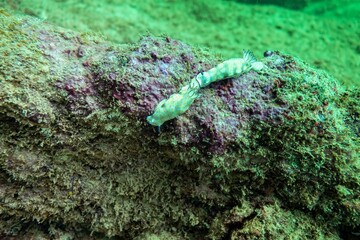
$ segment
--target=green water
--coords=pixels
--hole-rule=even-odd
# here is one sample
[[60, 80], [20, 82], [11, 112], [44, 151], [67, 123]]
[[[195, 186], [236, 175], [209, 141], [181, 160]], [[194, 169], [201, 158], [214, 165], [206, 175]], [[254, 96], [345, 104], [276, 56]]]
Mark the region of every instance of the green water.
[[299, 0], [291, 1], [269, 0], [215, 0], [211, 1], [201, 0], [197, 1], [187, 0], [178, 1], [162, 0], [143, 1], [135, 0], [84, 0], [80, 1], [70, 0], [59, 1], [55, 0], [25, 0], [21, 1], [7, 0], [2, 0], [0, 6], [12, 9], [17, 12], [35, 16], [51, 23], [70, 29], [81, 31], [88, 31], [101, 33], [111, 41], [125, 43], [137, 41], [139, 37], [148, 33], [159, 35], [164, 34], [196, 46], [205, 47], [227, 58], [240, 56], [242, 49], [252, 49], [259, 57], [266, 49], [281, 50], [300, 57], [314, 66], [327, 70], [342, 82], [348, 85], [360, 85], [360, 0]]
[[[360, 235], [359, 112], [359, 88], [345, 90], [333, 77], [321, 71], [314, 70], [311, 66], [326, 70], [347, 86], [360, 85], [360, 0], [287, 0], [219, 0], [215, 1], [137, 0], [0, 0], [0, 27], [0, 148], [0, 228], [0, 239], [7, 237], [26, 239], [143, 239], [355, 239]], [[243, 56], [243, 49], [249, 49], [259, 58], [268, 50], [277, 50], [299, 57], [306, 62], [278, 52], [270, 52], [272, 56], [260, 60], [270, 71], [250, 73], [240, 81], [229, 80], [229, 58]], [[161, 134], [154, 128], [162, 124], [148, 125], [146, 116], [154, 115], [159, 104], [166, 114]], [[19, 20], [8, 12], [36, 17], [41, 21], [26, 18]], [[209, 71], [216, 67], [210, 78], [196, 78]], [[173, 111], [173, 103], [186, 107], [177, 112]], [[191, 107], [192, 98], [199, 91], [201, 95]], [[92, 35], [101, 35], [114, 44], [104, 43], [103, 38]], [[91, 34], [76, 34], [63, 28]], [[186, 89], [186, 79], [194, 79]], [[216, 80], [222, 81], [211, 86], [207, 84]], [[162, 37], [141, 37], [148, 34]], [[161, 104], [167, 98], [174, 101]]]

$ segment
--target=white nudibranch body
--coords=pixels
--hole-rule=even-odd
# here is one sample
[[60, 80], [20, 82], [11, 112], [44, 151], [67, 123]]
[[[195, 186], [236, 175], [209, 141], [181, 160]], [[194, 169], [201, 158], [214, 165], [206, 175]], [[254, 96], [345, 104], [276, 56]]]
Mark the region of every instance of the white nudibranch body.
[[265, 67], [263, 63], [256, 60], [251, 51], [244, 51], [243, 58], [238, 58], [230, 59], [221, 63], [215, 67], [205, 72], [200, 73], [190, 81], [190, 83], [182, 87], [179, 93], [172, 94], [169, 98], [161, 101], [156, 107], [153, 115], [148, 116], [147, 120], [151, 125], [160, 126], [166, 121], [175, 118], [186, 111], [190, 106], [200, 95], [198, 92], [201, 88], [205, 87], [214, 82], [225, 79], [238, 76], [248, 72], [251, 70], [260, 71]]
[[205, 87], [210, 84], [214, 82], [232, 77], [236, 77], [249, 71], [252, 69], [257, 71], [262, 69], [264, 66], [262, 62], [258, 62], [254, 56], [251, 51], [244, 51], [244, 55], [243, 58], [238, 58], [230, 59], [221, 63], [215, 67], [205, 72], [198, 74], [196, 78], [200, 81], [201, 87]]
[[199, 96], [198, 89], [196, 88], [192, 88], [190, 84], [185, 86], [181, 89], [179, 93], [172, 94], [169, 98], [161, 101], [156, 107], [153, 115], [147, 117], [147, 121], [152, 125], [157, 126], [161, 126], [164, 122], [174, 118], [185, 112], [190, 106]]

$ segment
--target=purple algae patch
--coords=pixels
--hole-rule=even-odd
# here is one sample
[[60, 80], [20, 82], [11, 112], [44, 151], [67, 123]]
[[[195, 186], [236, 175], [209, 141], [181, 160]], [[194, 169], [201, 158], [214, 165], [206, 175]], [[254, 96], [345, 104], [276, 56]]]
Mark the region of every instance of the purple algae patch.
[[145, 37], [128, 57], [128, 62], [125, 69], [126, 73], [119, 80], [113, 81], [112, 92], [112, 97], [119, 101], [123, 112], [143, 118], [153, 113], [157, 104], [179, 90], [181, 86], [185, 84], [197, 72], [189, 71], [188, 67], [195, 70], [201, 68], [199, 63], [194, 61], [195, 57], [192, 48], [182, 43], [180, 43], [169, 38], [157, 38]]

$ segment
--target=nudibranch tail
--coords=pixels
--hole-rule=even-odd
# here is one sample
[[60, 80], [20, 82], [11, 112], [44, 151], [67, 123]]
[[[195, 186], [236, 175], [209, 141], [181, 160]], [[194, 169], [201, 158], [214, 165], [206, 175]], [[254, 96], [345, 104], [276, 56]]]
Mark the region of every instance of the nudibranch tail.
[[249, 50], [243, 50], [243, 59], [248, 63], [251, 65], [251, 69], [258, 71], [259, 71], [266, 67], [265, 66], [262, 62], [258, 61], [257, 60], [253, 53]]
[[205, 87], [214, 82], [225, 79], [238, 76], [247, 72], [251, 70], [253, 66], [253, 64], [258, 63], [256, 58], [253, 53], [249, 50], [243, 50], [243, 58], [238, 58], [230, 59], [221, 63], [215, 67], [205, 72], [199, 73], [195, 78], [200, 82], [201, 88]]
[[253, 62], [257, 62], [257, 60], [253, 53], [249, 50], [243, 50], [243, 57], [244, 61], [250, 64], [255, 63]]

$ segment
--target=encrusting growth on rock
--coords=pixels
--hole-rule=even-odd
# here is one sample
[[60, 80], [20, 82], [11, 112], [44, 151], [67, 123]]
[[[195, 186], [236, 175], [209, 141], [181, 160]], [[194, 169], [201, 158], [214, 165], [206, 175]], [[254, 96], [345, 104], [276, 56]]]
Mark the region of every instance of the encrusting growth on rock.
[[[223, 62], [217, 55], [204, 49], [196, 48], [169, 37], [146, 36], [134, 44], [116, 45], [92, 34], [83, 34], [50, 25], [29, 17], [18, 18], [0, 10], [0, 219], [0, 238], [5, 239], [107, 239], [257, 239], [341, 239], [358, 232], [360, 220], [360, 121], [360, 91], [356, 88], [347, 90], [332, 76], [311, 66], [302, 60], [278, 51], [267, 51], [259, 62], [248, 51], [244, 57]], [[164, 124], [164, 134], [156, 135], [145, 123], [146, 117], [156, 109], [155, 114], [148, 117], [156, 126], [178, 116], [171, 124]]]

